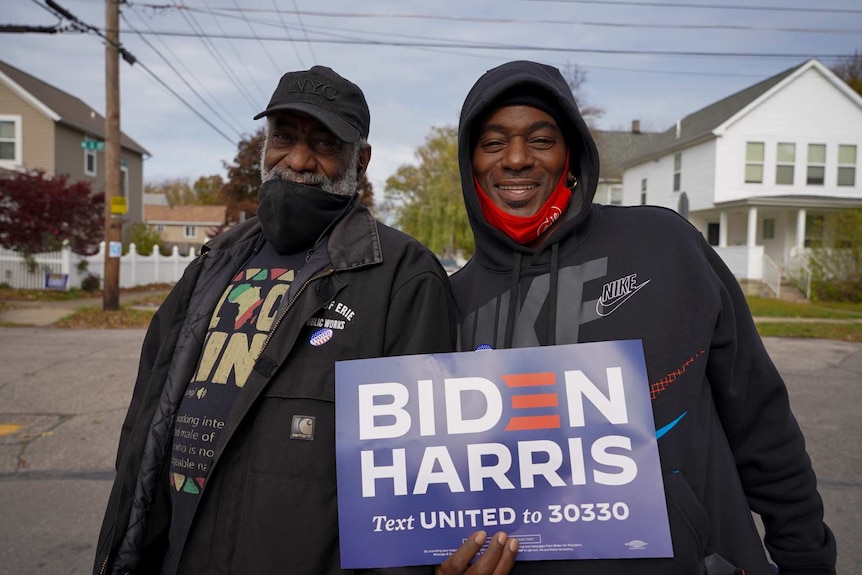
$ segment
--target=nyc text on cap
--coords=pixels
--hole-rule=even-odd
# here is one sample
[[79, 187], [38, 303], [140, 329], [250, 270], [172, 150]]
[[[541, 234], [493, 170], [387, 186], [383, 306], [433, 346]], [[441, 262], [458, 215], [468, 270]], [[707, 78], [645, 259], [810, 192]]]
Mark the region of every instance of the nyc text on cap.
[[255, 115], [255, 120], [279, 111], [295, 111], [307, 114], [319, 120], [338, 137], [346, 142], [354, 142], [361, 137], [367, 138], [369, 132], [370, 114], [363, 92], [354, 84], [327, 67], [315, 66], [306, 71], [289, 72], [283, 75], [265, 111]]

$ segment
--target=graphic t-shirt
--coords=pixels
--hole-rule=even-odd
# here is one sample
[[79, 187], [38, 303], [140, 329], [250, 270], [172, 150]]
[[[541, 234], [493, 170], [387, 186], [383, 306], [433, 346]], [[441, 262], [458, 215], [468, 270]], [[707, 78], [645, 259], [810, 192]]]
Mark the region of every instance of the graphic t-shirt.
[[172, 516], [168, 548], [162, 573], [175, 573], [179, 557], [177, 553], [191, 522], [197, 500], [208, 478], [216, 443], [235, 401], [251, 373], [255, 361], [276, 319], [281, 305], [296, 274], [304, 263], [305, 252], [286, 256], [277, 254], [267, 242], [262, 249], [232, 280], [223, 293], [213, 313], [196, 371], [187, 388], [176, 414], [171, 455], [170, 482], [172, 497]]

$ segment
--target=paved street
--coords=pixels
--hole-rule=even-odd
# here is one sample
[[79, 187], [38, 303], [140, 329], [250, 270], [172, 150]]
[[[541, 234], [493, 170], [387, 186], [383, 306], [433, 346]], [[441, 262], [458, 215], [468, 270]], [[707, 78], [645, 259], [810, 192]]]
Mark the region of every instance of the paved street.
[[[0, 574], [75, 574], [91, 572], [97, 532], [109, 490], [119, 429], [131, 391], [144, 330], [68, 330], [37, 328], [0, 328], [0, 518]], [[862, 436], [862, 420], [857, 413], [862, 402], [862, 344], [823, 341], [768, 338], [766, 344], [788, 384], [794, 409], [806, 436], [826, 505], [826, 518], [839, 540], [839, 574], [862, 575], [862, 549], [857, 522], [862, 515], [862, 452], [857, 444]]]

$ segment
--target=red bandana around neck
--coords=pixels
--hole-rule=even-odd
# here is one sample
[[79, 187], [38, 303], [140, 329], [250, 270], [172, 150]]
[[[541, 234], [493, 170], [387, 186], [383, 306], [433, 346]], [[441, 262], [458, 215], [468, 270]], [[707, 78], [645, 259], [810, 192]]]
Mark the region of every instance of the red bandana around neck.
[[512, 215], [505, 212], [493, 203], [474, 176], [474, 183], [477, 190], [477, 194], [484, 217], [491, 225], [504, 233], [520, 245], [527, 245], [533, 242], [549, 229], [555, 221], [560, 218], [567, 208], [573, 192], [564, 185], [568, 171], [569, 161], [567, 157], [560, 179], [550, 196], [536, 214], [524, 217]]

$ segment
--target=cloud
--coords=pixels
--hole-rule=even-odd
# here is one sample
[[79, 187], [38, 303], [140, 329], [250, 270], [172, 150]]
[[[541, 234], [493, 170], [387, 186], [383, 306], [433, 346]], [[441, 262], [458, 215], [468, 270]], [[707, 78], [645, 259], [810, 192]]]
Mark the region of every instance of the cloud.
[[[835, 32], [852, 27], [853, 15], [794, 12], [793, 8], [811, 7], [807, 0], [787, 0], [779, 11], [757, 12], [727, 9], [674, 9], [528, 0], [458, 2], [450, 0], [418, 5], [392, 1], [354, 2], [335, 0], [322, 4], [296, 0], [302, 19], [292, 12], [294, 3], [279, 3], [282, 14], [272, 13], [272, 0], [250, 0], [240, 3], [214, 0], [203, 6], [189, 2], [190, 10], [124, 5], [121, 42], [141, 63], [133, 67], [121, 62], [122, 129], [152, 153], [144, 168], [147, 181], [223, 173], [222, 163], [235, 156], [235, 141], [259, 127], [251, 117], [264, 107], [282, 72], [318, 63], [329, 65], [364, 88], [371, 108], [374, 154], [369, 173], [376, 191], [382, 193], [384, 180], [401, 164], [414, 161], [412, 154], [434, 125], [456, 124], [463, 99], [473, 82], [485, 71], [510, 59], [532, 59], [558, 66], [575, 63], [588, 72], [584, 90], [586, 103], [606, 110], [597, 127], [627, 129], [635, 118], [645, 127], [664, 130], [682, 116], [801, 62], [805, 55], [849, 54], [859, 47], [855, 35]], [[4, 34], [3, 60], [81, 99], [100, 112], [104, 111], [104, 46], [93, 34]], [[17, 24], [54, 25], [58, 19], [30, 0], [5, 0], [3, 21]], [[103, 3], [58, 0], [59, 4], [92, 26], [104, 26]], [[730, 52], [775, 55], [770, 57], [729, 57], [681, 55], [696, 52]], [[376, 45], [379, 41], [406, 44], [441, 42], [453, 45], [446, 48]], [[704, 25], [718, 22], [738, 29], [695, 29], [654, 27]], [[519, 49], [476, 49], [474, 44], [523, 46]], [[781, 31], [777, 28], [830, 29], [831, 33]], [[176, 92], [179, 98], [159, 84], [145, 68]], [[560, 49], [591, 50], [587, 52], [565, 52]], [[210, 38], [193, 37], [203, 30]], [[306, 43], [306, 37], [327, 42]], [[422, 17], [398, 18], [407, 13]], [[664, 56], [646, 52], [678, 53]]]

